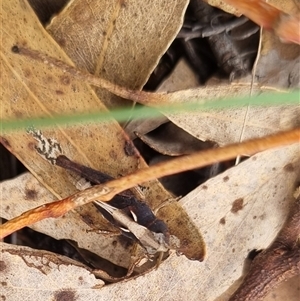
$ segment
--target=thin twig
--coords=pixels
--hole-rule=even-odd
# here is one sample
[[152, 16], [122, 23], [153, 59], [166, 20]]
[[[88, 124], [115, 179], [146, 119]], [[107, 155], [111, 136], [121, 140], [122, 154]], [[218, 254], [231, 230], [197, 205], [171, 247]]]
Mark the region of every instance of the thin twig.
[[[199, 97], [199, 89], [191, 89], [180, 91], [155, 93], [130, 89], [117, 85], [102, 78], [94, 75], [86, 71], [77, 69], [77, 68], [66, 63], [60, 60], [35, 50], [19, 46], [13, 46], [12, 51], [17, 54], [25, 56], [35, 61], [41, 62], [51, 67], [60, 69], [61, 71], [82, 82], [84, 82], [94, 86], [103, 88], [120, 97], [145, 105], [153, 107], [159, 107], [160, 111], [185, 112], [196, 109], [192, 106], [187, 111], [188, 103], [194, 104], [196, 99], [197, 106], [202, 105], [202, 109], [215, 107], [219, 108], [229, 107], [230, 103], [226, 100], [222, 99], [216, 103], [209, 101], [212, 96], [208, 97], [204, 97], [204, 93], [200, 93], [202, 97]], [[279, 90], [271, 87], [264, 87], [264, 91], [275, 92], [283, 92], [283, 90]], [[211, 89], [207, 88], [205, 90], [207, 94], [208, 89], [213, 96], [217, 87], [212, 87]], [[253, 97], [251, 104], [261, 105], [262, 103], [260, 99], [257, 103]], [[171, 110], [170, 105], [172, 104], [174, 110]], [[253, 84], [250, 88], [253, 89]]]
[[300, 128], [272, 135], [226, 146], [221, 148], [213, 149], [197, 152], [193, 154], [176, 158], [172, 160], [154, 165], [148, 168], [141, 169], [124, 177], [108, 182], [103, 185], [94, 186], [84, 191], [79, 192], [60, 201], [49, 203], [28, 211], [0, 226], [0, 239], [10, 234], [15, 231], [48, 217], [57, 217], [62, 215], [70, 210], [96, 200], [107, 201], [113, 198], [116, 194], [133, 187], [141, 183], [184, 171], [202, 167], [215, 163], [231, 159], [239, 155], [246, 154], [250, 155], [268, 149], [294, 143], [299, 143], [300, 139]]

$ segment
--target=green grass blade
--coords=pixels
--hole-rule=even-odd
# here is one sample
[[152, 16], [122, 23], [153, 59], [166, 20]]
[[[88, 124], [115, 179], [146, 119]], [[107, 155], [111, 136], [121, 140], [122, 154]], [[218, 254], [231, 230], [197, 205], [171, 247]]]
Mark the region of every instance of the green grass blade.
[[[215, 100], [209, 101], [203, 104], [196, 102], [198, 101], [187, 103], [182, 103], [178, 105], [173, 105], [163, 106], [155, 108], [149, 107], [126, 108], [112, 111], [73, 115], [62, 115], [50, 117], [21, 119], [19, 120], [1, 120], [1, 133], [18, 130], [23, 130], [33, 126], [36, 128], [59, 126], [67, 126], [86, 123], [107, 122], [114, 120], [121, 122], [127, 121], [129, 118], [134, 119], [148, 118], [158, 116], [160, 111], [169, 114], [174, 114], [183, 112], [186, 113], [190, 112], [194, 113], [201, 110], [240, 108], [249, 104], [250, 98], [248, 97], [240, 97], [224, 100]], [[288, 93], [265, 93], [251, 98], [251, 106], [266, 106], [289, 105], [294, 105], [299, 104], [299, 90]]]

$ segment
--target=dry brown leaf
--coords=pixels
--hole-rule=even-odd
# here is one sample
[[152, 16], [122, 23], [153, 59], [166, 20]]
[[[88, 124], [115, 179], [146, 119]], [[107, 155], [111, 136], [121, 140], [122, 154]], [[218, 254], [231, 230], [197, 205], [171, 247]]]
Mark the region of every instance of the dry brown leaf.
[[[2, 3], [1, 15], [3, 27], [3, 37], [1, 47], [1, 61], [2, 79], [1, 92], [3, 119], [25, 118], [41, 116], [51, 116], [57, 114], [68, 114], [84, 112], [92, 112], [106, 109], [90, 87], [79, 81], [74, 80], [66, 74], [58, 70], [54, 71], [44, 64], [31, 61], [24, 57], [12, 55], [11, 47], [16, 44], [34, 48], [72, 64], [70, 60], [44, 30], [32, 10], [26, 2], [12, 1], [7, 0]], [[93, 124], [74, 126], [66, 128], [55, 128], [42, 131], [33, 127], [13, 134], [2, 135], [1, 142], [24, 163], [29, 170], [57, 197], [62, 198], [75, 192], [77, 179], [73, 177], [65, 171], [51, 164], [56, 156], [62, 153], [74, 160], [116, 177], [129, 173], [137, 168], [146, 167], [145, 163], [137, 154], [117, 123], [112, 120], [110, 123]], [[182, 223], [188, 219], [179, 204], [173, 204], [169, 209], [168, 222], [171, 232], [180, 238], [189, 235], [194, 244], [190, 251], [190, 255], [202, 253], [201, 235], [190, 222]], [[146, 198], [152, 209], [171, 197], [156, 180], [144, 185]], [[84, 217], [97, 225], [100, 216], [93, 206], [85, 206], [74, 213], [79, 219]], [[107, 241], [105, 246], [98, 245], [98, 249], [92, 251], [101, 255], [106, 246], [112, 254], [117, 250]], [[120, 245], [121, 255], [112, 257], [120, 264], [130, 256]], [[127, 145], [134, 155], [127, 155], [125, 149]], [[183, 224], [181, 228], [177, 227], [178, 222]]]
[[[55, 17], [47, 28], [51, 35], [61, 46], [78, 68], [87, 70], [91, 73], [102, 77], [114, 83], [131, 89], [138, 90], [142, 88], [161, 57], [166, 51], [182, 26], [185, 10], [189, 1], [185, 0], [168, 1], [154, 0], [149, 0], [141, 2], [133, 1], [87, 1], [73, 0], [60, 14]], [[109, 108], [115, 105], [124, 105], [124, 101], [102, 89], [97, 89], [97, 94]]]

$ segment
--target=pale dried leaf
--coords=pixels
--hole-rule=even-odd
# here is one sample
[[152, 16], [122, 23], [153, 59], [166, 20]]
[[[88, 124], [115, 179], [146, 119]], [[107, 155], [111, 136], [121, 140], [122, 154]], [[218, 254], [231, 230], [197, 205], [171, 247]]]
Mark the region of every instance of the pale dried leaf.
[[[195, 137], [204, 141], [208, 140], [217, 142], [220, 145], [237, 142], [257, 137], [262, 137], [269, 134], [275, 133], [281, 130], [285, 130], [296, 127], [300, 124], [300, 110], [299, 106], [266, 106], [260, 107], [251, 105], [251, 98], [249, 98], [249, 106], [235, 109], [231, 109], [215, 110], [173, 114], [166, 112], [165, 115], [174, 123]], [[272, 91], [276, 91], [269, 87], [260, 87], [256, 85], [251, 89], [251, 83], [234, 83], [230, 85], [208, 86], [197, 89], [198, 93], [197, 98], [201, 101], [220, 98], [221, 99], [233, 97], [238, 97], [250, 95], [252, 90], [253, 95]], [[182, 92], [182, 98], [179, 91], [175, 100], [171, 103], [183, 103], [188, 101], [188, 91]], [[182, 66], [177, 66], [174, 71], [175, 75], [181, 73]]]
[[181, 114], [181, 116], [168, 116], [173, 122], [194, 136], [204, 141], [209, 140], [217, 142], [220, 145], [224, 145], [230, 143], [238, 142], [253, 138], [261, 137], [281, 131], [297, 127], [300, 121], [300, 110], [299, 106], [258, 107], [250, 106], [247, 108], [232, 110], [227, 110], [223, 111], [219, 110], [204, 112], [193, 114]]
[[[81, 265], [68, 258], [45, 251], [39, 251], [26, 247], [9, 245], [4, 243], [0, 243], [1, 259], [0, 264], [2, 272], [0, 276], [2, 287], [1, 294], [5, 296], [7, 301], [28, 300], [38, 300], [41, 298], [46, 301], [66, 297], [68, 297], [70, 301], [76, 297], [75, 301], [104, 300], [138, 300], [134, 295], [139, 295], [138, 290], [145, 293], [141, 295], [139, 300], [158, 300], [157, 296], [148, 291], [145, 287], [141, 287], [141, 283], [134, 285], [133, 281], [118, 285], [122, 287], [124, 294], [120, 288], [117, 293], [112, 293], [110, 288], [108, 290], [101, 288], [103, 282], [98, 279]], [[266, 301], [279, 300], [285, 300], [294, 301], [298, 300], [299, 292], [299, 277], [295, 277], [287, 282], [283, 283], [266, 298]], [[172, 299], [167, 290], [163, 300], [178, 300], [176, 297]], [[230, 296], [224, 294], [222, 298], [217, 298], [216, 301], [226, 301]], [[185, 287], [185, 282], [176, 284], [180, 289]], [[136, 288], [135, 292], [130, 294], [130, 286]], [[159, 282], [156, 282], [158, 289], [160, 286]], [[20, 278], [20, 270], [22, 273]], [[115, 288], [114, 284], [111, 288]], [[190, 295], [186, 295], [190, 299]]]
[[[47, 28], [51, 34], [73, 61], [78, 68], [83, 68], [112, 82], [133, 89], [141, 89], [145, 83], [161, 57], [166, 51], [182, 26], [184, 13], [188, 2], [187, 0], [166, 1], [156, 0], [149, 0], [141, 2], [133, 1], [89, 1], [73, 0], [60, 14], [55, 17]], [[104, 90], [98, 89], [97, 94], [107, 106], [124, 105], [124, 100], [116, 97]]]
[[[219, 293], [227, 286], [231, 285], [233, 281], [239, 278], [242, 272], [243, 263], [249, 252], [254, 249], [258, 250], [266, 248], [272, 241], [281, 227], [289, 211], [290, 202], [295, 201], [292, 197], [296, 182], [299, 178], [299, 172], [298, 168], [300, 160], [299, 153], [299, 144], [257, 154], [241, 164], [206, 182], [180, 201], [194, 222], [202, 229], [207, 245], [208, 256], [203, 269], [209, 271], [206, 279], [210, 285], [210, 294]], [[211, 298], [202, 298], [206, 300]]]
[[1, 296], [2, 300], [12, 301], [25, 300], [95, 300], [96, 295], [101, 292], [100, 288], [104, 285], [103, 281], [98, 279], [83, 265], [66, 257], [40, 250], [34, 250], [30, 248], [21, 246], [14, 246], [1, 242], [0, 245], [1, 258], [0, 262], [1, 270]]

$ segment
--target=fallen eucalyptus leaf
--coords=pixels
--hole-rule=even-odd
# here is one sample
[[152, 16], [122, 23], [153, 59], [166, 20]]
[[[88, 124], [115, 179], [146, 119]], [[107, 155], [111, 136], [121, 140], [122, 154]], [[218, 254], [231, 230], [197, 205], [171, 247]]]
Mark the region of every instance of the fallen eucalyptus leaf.
[[[189, 1], [185, 0], [168, 1], [154, 0], [149, 0], [141, 2], [129, 1], [90, 1], [87, 9], [87, 3], [79, 0], [74, 0], [59, 14], [53, 18], [47, 29], [52, 36], [69, 56], [78, 68], [87, 70], [91, 73], [104, 78], [114, 83], [131, 89], [138, 90], [142, 88], [161, 57], [166, 51], [182, 26], [185, 10]], [[124, 106], [124, 99], [119, 98], [103, 89], [97, 89], [97, 94], [109, 108], [118, 105]]]
[[[298, 126], [300, 122], [300, 110], [299, 106], [290, 105], [288, 106], [259, 106], [251, 104], [253, 98], [249, 98], [249, 104], [247, 107], [232, 109], [225, 109], [193, 112], [174, 114], [166, 112], [164, 114], [175, 124], [195, 137], [204, 141], [208, 140], [213, 141], [221, 145], [232, 143], [263, 136], [274, 133], [280, 130], [284, 130], [294, 128]], [[226, 97], [245, 96], [250, 95], [251, 90], [261, 94], [273, 89], [255, 86], [253, 90], [250, 84], [244, 84], [236, 84], [216, 86], [210, 86], [198, 89], [199, 93], [197, 97], [200, 101], [219, 98], [221, 100]], [[188, 97], [188, 90], [179, 92], [175, 99], [170, 97], [169, 104], [183, 103]], [[179, 97], [181, 92], [182, 98]]]
[[83, 265], [66, 257], [42, 250], [35, 250], [27, 247], [10, 245], [2, 242], [0, 243], [1, 261], [0, 259], [1, 272], [1, 299], [9, 301], [28, 300], [92, 300], [91, 296], [98, 292], [101, 292], [100, 288], [104, 285], [103, 281], [98, 279]]
[[[244, 260], [251, 250], [260, 250], [268, 247], [281, 228], [289, 212], [289, 208], [294, 199], [292, 195], [300, 175], [297, 167], [300, 161], [299, 152], [299, 144], [264, 152], [253, 156], [241, 164], [206, 182], [180, 201], [194, 222], [202, 229], [207, 245], [208, 256], [205, 262], [206, 280], [211, 288], [207, 287], [211, 294], [219, 293], [227, 286], [231, 285], [242, 273]], [[203, 297], [204, 301], [212, 298]], [[251, 171], [255, 171], [255, 175]]]

